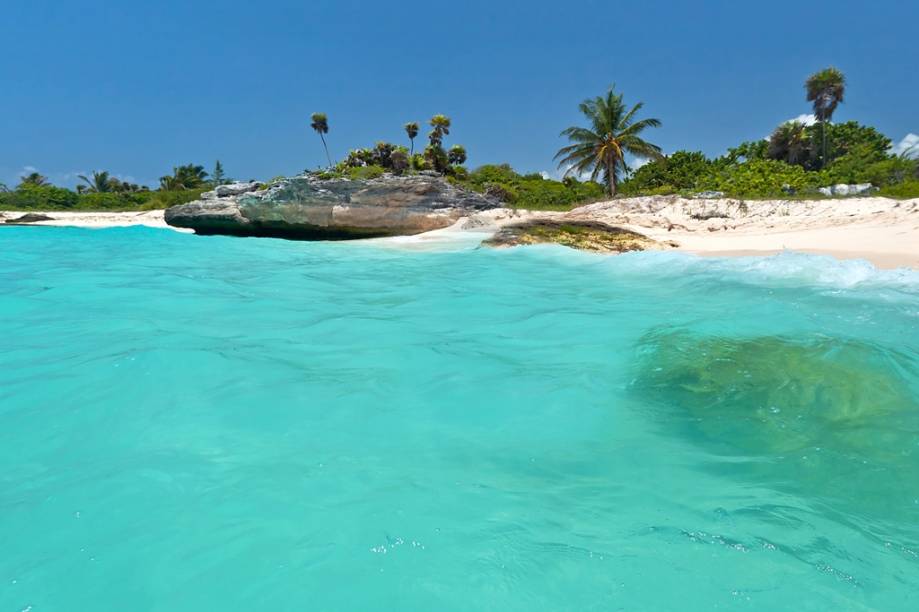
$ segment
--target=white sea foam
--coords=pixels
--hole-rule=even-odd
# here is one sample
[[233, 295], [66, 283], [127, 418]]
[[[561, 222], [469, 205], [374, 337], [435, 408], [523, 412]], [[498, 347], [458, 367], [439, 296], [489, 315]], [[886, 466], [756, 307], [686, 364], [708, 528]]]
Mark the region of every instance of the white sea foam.
[[712, 274], [730, 277], [731, 279], [761, 284], [796, 285], [800, 284], [842, 289], [881, 287], [914, 293], [919, 292], [919, 272], [905, 268], [890, 270], [879, 269], [865, 259], [842, 260], [829, 256], [787, 251], [772, 256], [706, 257], [672, 251], [631, 253], [610, 258], [608, 263], [621, 271], [632, 270], [643, 273], [662, 273], [666, 275]]

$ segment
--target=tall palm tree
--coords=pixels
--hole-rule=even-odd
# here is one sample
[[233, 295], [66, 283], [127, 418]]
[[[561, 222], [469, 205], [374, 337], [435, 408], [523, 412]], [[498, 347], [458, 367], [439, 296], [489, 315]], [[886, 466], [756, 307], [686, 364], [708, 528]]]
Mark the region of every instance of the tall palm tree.
[[21, 177], [21, 185], [46, 186], [49, 184], [46, 177], [37, 172], [32, 172], [28, 174]]
[[442, 114], [438, 114], [431, 118], [429, 125], [433, 128], [429, 135], [429, 139], [432, 146], [438, 147], [442, 147], [444, 136], [449, 135], [450, 131], [451, 121], [448, 117]]
[[559, 160], [559, 168], [565, 167], [565, 176], [575, 173], [582, 174], [590, 170], [590, 180], [595, 181], [602, 174], [610, 195], [615, 196], [620, 176], [626, 169], [625, 154], [652, 159], [663, 158], [660, 147], [641, 139], [640, 134], [647, 128], [660, 126], [661, 122], [654, 118], [636, 120], [636, 116], [644, 104], [640, 102], [627, 110], [622, 94], [617, 94], [614, 87], [610, 87], [606, 95], [586, 100], [578, 107], [589, 123], [589, 127], [569, 127], [560, 134], [574, 143], [560, 149], [554, 158]]
[[315, 130], [320, 135], [327, 157], [329, 167], [333, 166], [324, 135], [329, 132], [327, 114], [318, 112], [311, 115], [311, 128]]
[[109, 171], [93, 171], [90, 178], [84, 175], [78, 175], [78, 178], [86, 183], [84, 191], [95, 193], [103, 193], [115, 191], [118, 181], [110, 176]]
[[812, 102], [815, 117], [821, 125], [822, 143], [822, 166], [825, 167], [827, 154], [826, 123], [830, 121], [838, 105], [844, 101], [845, 85], [845, 78], [842, 72], [835, 68], [830, 67], [813, 74], [807, 80], [805, 84], [807, 95], [807, 101]]
[[410, 155], [413, 155], [414, 147], [414, 138], [418, 135], [420, 128], [419, 124], [416, 122], [409, 122], [404, 125], [404, 128], [410, 140], [411, 145], [410, 150]]

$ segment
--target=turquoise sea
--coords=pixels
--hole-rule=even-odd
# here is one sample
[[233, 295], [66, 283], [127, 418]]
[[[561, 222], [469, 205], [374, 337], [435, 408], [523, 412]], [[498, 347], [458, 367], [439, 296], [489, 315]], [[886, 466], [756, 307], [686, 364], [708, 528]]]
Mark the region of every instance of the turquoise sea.
[[194, 236], [143, 228], [105, 229], [0, 228], [0, 611], [369, 610], [919, 610], [919, 272], [874, 270], [869, 264], [793, 254], [757, 259], [704, 259], [663, 252], [600, 257], [550, 246], [493, 251], [464, 244], [436, 252], [413, 252], [377, 243], [310, 243]]

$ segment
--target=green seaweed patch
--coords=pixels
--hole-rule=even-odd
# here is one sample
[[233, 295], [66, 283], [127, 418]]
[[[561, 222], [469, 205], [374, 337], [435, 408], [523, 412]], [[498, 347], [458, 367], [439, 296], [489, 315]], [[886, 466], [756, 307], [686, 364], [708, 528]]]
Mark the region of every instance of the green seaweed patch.
[[508, 225], [483, 243], [488, 246], [505, 247], [547, 243], [563, 245], [572, 248], [591, 251], [619, 253], [663, 248], [665, 246], [639, 233], [593, 221], [577, 221], [535, 220]]
[[684, 332], [654, 333], [643, 338], [638, 374], [631, 389], [643, 400], [676, 412], [699, 435], [723, 448], [754, 455], [778, 455], [814, 448], [827, 448], [852, 453], [865, 453], [876, 459], [901, 452], [887, 443], [877, 444], [880, 439], [909, 445], [898, 433], [909, 427], [914, 433], [919, 425], [919, 409], [903, 374], [908, 367], [896, 354], [866, 343], [820, 337], [804, 340], [775, 337], [736, 339], [698, 336]]

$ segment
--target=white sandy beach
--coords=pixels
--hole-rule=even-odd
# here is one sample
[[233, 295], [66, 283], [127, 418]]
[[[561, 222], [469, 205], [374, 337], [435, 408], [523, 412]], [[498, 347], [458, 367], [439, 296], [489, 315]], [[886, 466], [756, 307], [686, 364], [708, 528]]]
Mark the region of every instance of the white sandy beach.
[[518, 221], [542, 217], [562, 219], [599, 221], [640, 233], [679, 250], [707, 256], [765, 256], [789, 250], [834, 256], [841, 259], [866, 259], [879, 268], [907, 267], [919, 270], [919, 199], [901, 200], [874, 197], [804, 201], [784, 200], [746, 201], [727, 199], [691, 199], [674, 196], [655, 196], [621, 199], [582, 206], [566, 213], [554, 213], [501, 210], [481, 213], [472, 224], [499, 227]]
[[[843, 259], [866, 259], [881, 268], [907, 267], [919, 270], [919, 199], [901, 201], [875, 197], [806, 201], [745, 201], [726, 199], [709, 200], [654, 196], [613, 200], [580, 207], [566, 213], [516, 211], [505, 209], [490, 211], [459, 222], [453, 227], [416, 236], [384, 239], [394, 246], [405, 248], [426, 248], [441, 242], [483, 237], [507, 224], [540, 217], [600, 221], [641, 233], [682, 251], [711, 256], [762, 256], [789, 250], [828, 255]], [[164, 222], [163, 211], [123, 212], [36, 212], [52, 219], [29, 224], [99, 228], [140, 225], [175, 230]], [[0, 223], [16, 219], [26, 213], [0, 211]]]
[[0, 211], [0, 224], [12, 222], [26, 214], [48, 216], [51, 220], [31, 222], [27, 225], [52, 226], [67, 226], [100, 229], [114, 227], [143, 226], [181, 231], [166, 224], [163, 210], [132, 212], [83, 212], [55, 211], [50, 212], [34, 211]]

